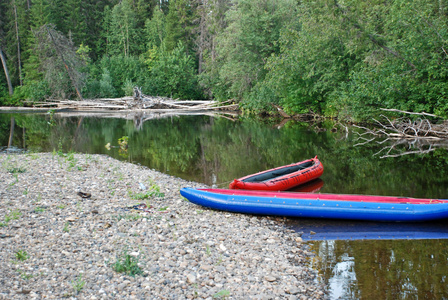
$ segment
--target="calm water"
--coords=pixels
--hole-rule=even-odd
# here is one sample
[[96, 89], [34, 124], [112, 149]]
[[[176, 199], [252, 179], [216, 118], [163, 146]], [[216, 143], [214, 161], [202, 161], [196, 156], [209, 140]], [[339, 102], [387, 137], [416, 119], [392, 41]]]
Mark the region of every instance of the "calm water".
[[[235, 120], [205, 116], [186, 116], [141, 120], [126, 120], [122, 118], [88, 117], [64, 117], [46, 114], [0, 114], [0, 145], [27, 149], [34, 152], [69, 151], [106, 154], [116, 158], [141, 164], [181, 178], [224, 187], [235, 178], [270, 168], [318, 156], [325, 168], [321, 181], [314, 182], [307, 188], [326, 193], [347, 193], [442, 198], [448, 198], [448, 153], [446, 144], [428, 145], [416, 141], [406, 142], [394, 142], [377, 140], [366, 143], [350, 130], [347, 134], [345, 128], [335, 128], [332, 122], [316, 125], [297, 122], [290, 122], [283, 126], [272, 121], [259, 121], [242, 118]], [[328, 286], [333, 299], [448, 299], [448, 287], [446, 275], [448, 270], [448, 222], [417, 224], [398, 224], [316, 220], [291, 220], [287, 224], [301, 232], [317, 255], [312, 264], [320, 272], [322, 279]], [[119, 139], [128, 138], [128, 148], [124, 150], [119, 147]]]

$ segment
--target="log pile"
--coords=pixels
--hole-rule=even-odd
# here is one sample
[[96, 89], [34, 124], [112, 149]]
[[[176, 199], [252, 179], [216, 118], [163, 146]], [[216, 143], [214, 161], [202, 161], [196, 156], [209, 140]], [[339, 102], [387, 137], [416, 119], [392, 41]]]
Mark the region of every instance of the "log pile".
[[416, 113], [387, 109], [390, 111], [413, 115], [419, 115], [420, 117], [413, 119], [406, 117], [392, 119], [382, 114], [378, 120], [374, 119], [373, 120], [377, 128], [367, 128], [362, 126], [352, 125], [362, 131], [354, 133], [358, 135], [358, 142], [355, 146], [365, 145], [374, 142], [383, 146], [375, 155], [381, 155], [380, 158], [395, 157], [412, 154], [422, 154], [431, 152], [439, 148], [448, 149], [448, 121], [438, 122], [432, 122], [425, 117], [427, 116], [433, 118], [437, 116], [426, 113]]
[[448, 139], [448, 125], [447, 121], [440, 123], [433, 123], [425, 118], [418, 118], [414, 120], [405, 117], [392, 120], [381, 114], [382, 121], [373, 119], [378, 128], [371, 129], [364, 127], [355, 125], [353, 126], [365, 130], [361, 135], [381, 135], [397, 139], [413, 139], [417, 138], [428, 139]]
[[216, 101], [202, 100], [185, 100], [181, 101], [165, 97], [152, 96], [144, 95], [139, 88], [135, 87], [134, 90], [133, 96], [118, 98], [110, 98], [75, 100], [53, 100], [45, 102], [34, 103], [34, 107], [39, 108], [55, 109], [62, 110], [66, 109], [71, 110], [113, 110], [118, 111], [153, 110], [163, 110], [167, 109], [171, 110], [192, 111], [207, 111], [238, 110], [238, 104], [230, 104], [227, 102], [221, 103]]

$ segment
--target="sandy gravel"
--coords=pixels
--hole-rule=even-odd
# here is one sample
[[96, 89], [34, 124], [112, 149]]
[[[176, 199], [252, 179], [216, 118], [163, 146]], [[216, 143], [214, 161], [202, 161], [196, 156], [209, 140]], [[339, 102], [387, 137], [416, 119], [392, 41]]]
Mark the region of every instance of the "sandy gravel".
[[[113, 159], [107, 156], [95, 155], [51, 153], [35, 154], [11, 154], [1, 153], [0, 161], [0, 299], [263, 299], [327, 299], [324, 289], [318, 282], [316, 271], [309, 268], [307, 263], [312, 255], [296, 233], [287, 230], [279, 223], [269, 218], [210, 210], [190, 203], [179, 194], [179, 189], [184, 186], [200, 187], [198, 183], [188, 182], [147, 168]], [[145, 203], [146, 209], [132, 206]]]

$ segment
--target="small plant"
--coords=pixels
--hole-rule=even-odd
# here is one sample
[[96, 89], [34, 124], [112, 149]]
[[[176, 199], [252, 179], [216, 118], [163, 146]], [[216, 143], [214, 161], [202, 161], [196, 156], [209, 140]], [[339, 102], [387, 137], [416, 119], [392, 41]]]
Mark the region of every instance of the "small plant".
[[61, 204], [57, 206], [57, 208], [62, 209], [63, 209], [67, 206], [65, 204]]
[[[65, 156], [65, 160], [68, 164], [68, 170], [71, 171], [76, 165], [78, 161], [74, 156], [74, 152], [70, 152]], [[78, 171], [80, 168], [81, 167], [78, 167]], [[82, 168], [81, 169], [82, 171]]]
[[0, 227], [4, 227], [8, 226], [9, 221], [18, 219], [21, 215], [21, 212], [19, 210], [15, 210], [11, 212], [9, 213], [11, 214], [6, 214], [3, 222], [0, 222]]
[[21, 173], [27, 172], [26, 171], [26, 169], [24, 168], [18, 167], [14, 167], [12, 168], [8, 168], [7, 171], [12, 174]]
[[29, 256], [26, 251], [22, 250], [18, 250], [15, 255], [17, 260], [22, 261], [28, 260]]
[[207, 243], [206, 248], [206, 253], [209, 257], [211, 254], [211, 250], [209, 245]]
[[50, 119], [47, 123], [48, 125], [53, 126], [55, 125], [55, 121], [54, 118], [55, 110], [53, 109], [51, 109], [47, 111], [48, 116], [49, 114]]
[[34, 210], [35, 213], [40, 213], [45, 211], [45, 208], [43, 207], [36, 207]]
[[63, 231], [68, 233], [70, 230], [70, 223], [68, 222], [67, 221], [64, 225]]
[[72, 281], [71, 283], [75, 294], [79, 294], [79, 293], [83, 288], [86, 282], [83, 280], [82, 279], [82, 273], [81, 273], [76, 280]]
[[23, 191], [23, 195], [28, 195], [29, 191], [28, 192], [28, 188], [25, 188], [24, 193]]
[[13, 173], [13, 177], [15, 178], [15, 181], [9, 184], [10, 186], [11, 187], [15, 185], [15, 184], [19, 182], [18, 178], [18, 174], [17, 173]]
[[121, 150], [126, 151], [128, 147], [128, 140], [129, 140], [128, 136], [124, 136], [118, 139], [118, 143], [120, 147]]
[[222, 290], [213, 295], [214, 300], [215, 299], [219, 298], [222, 299], [226, 298], [230, 296], [230, 291], [226, 290]]
[[31, 274], [27, 274], [25, 271], [18, 269], [17, 271], [20, 275], [22, 279], [26, 280], [30, 280], [29, 279], [34, 277], [35, 276]]
[[10, 216], [12, 220], [17, 220], [22, 214], [19, 210], [15, 210], [11, 212]]
[[142, 269], [138, 266], [138, 257], [130, 256], [132, 255], [128, 254], [127, 250], [123, 250], [121, 254], [117, 257], [117, 261], [116, 262], [112, 264], [112, 269], [117, 272], [120, 273], [124, 273], [130, 276], [135, 277], [135, 275], [139, 275], [143, 274], [143, 273]]
[[152, 183], [150, 187], [149, 187], [147, 191], [138, 193], [132, 193], [129, 189], [128, 193], [131, 198], [135, 200], [142, 200], [146, 199], [150, 197], [163, 197], [165, 196], [164, 193], [160, 192], [160, 187], [155, 184], [151, 182]]
[[127, 214], [123, 215], [119, 214], [121, 215], [116, 216], [117, 222], [123, 219], [129, 220], [131, 221], [135, 221], [143, 218], [143, 216], [139, 214]]
[[42, 199], [42, 195], [39, 193], [38, 192], [37, 200], [33, 201], [34, 204], [38, 204]]
[[123, 157], [128, 157], [128, 151], [127, 153], [128, 147], [128, 137], [126, 136], [124, 136], [118, 139], [118, 143], [120, 148], [119, 149], [119, 155]]

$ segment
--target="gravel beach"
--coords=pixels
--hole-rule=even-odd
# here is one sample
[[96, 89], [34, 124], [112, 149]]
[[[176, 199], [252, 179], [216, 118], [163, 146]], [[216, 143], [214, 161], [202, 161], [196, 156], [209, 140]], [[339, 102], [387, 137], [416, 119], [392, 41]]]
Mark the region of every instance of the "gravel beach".
[[317, 281], [317, 272], [307, 266], [312, 255], [296, 233], [284, 228], [281, 223], [269, 218], [210, 210], [190, 203], [180, 195], [179, 190], [183, 186], [200, 187], [204, 185], [173, 177], [147, 168], [100, 155], [51, 153], [13, 154], [2, 153], [0, 160], [0, 299], [258, 299], [328, 299], [324, 287]]

